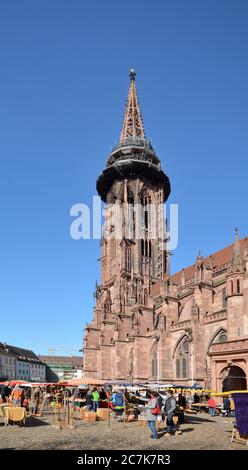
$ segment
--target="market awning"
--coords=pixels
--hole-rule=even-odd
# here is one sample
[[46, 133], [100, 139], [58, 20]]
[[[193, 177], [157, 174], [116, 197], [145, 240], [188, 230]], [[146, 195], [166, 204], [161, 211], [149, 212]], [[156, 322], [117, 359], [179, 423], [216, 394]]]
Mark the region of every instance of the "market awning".
[[87, 377], [83, 377], [85, 378], [66, 380], [62, 380], [57, 384], [62, 385], [72, 386], [87, 385], [103, 385], [104, 383], [104, 381], [100, 379]]

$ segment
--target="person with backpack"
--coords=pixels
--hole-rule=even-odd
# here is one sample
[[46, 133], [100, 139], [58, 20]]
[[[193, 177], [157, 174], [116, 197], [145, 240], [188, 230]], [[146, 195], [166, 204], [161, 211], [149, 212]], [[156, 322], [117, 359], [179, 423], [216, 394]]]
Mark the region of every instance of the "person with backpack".
[[113, 409], [115, 413], [115, 417], [121, 416], [122, 415], [124, 410], [125, 400], [123, 393], [122, 393], [118, 391], [114, 391], [114, 392], [112, 395], [111, 400], [113, 407]]
[[95, 387], [92, 392], [93, 407], [93, 411], [96, 412], [97, 412], [98, 406], [99, 406], [100, 396], [98, 389]]
[[158, 433], [157, 435], [156, 425], [157, 415], [161, 413], [161, 411], [158, 400], [158, 394], [155, 390], [151, 392], [151, 397], [148, 402], [146, 406], [147, 414], [147, 422], [148, 426], [151, 430], [152, 434], [149, 438], [158, 439]]

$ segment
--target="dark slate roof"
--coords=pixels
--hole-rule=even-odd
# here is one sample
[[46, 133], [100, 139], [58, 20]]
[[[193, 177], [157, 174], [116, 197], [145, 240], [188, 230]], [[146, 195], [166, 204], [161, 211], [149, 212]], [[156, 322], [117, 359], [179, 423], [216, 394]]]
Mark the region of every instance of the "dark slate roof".
[[6, 344], [5, 346], [5, 350], [7, 350], [15, 355], [18, 360], [21, 360], [33, 363], [42, 363], [42, 362], [36, 354], [31, 350], [18, 347]]
[[46, 365], [53, 364], [69, 364], [72, 368], [77, 369], [81, 369], [83, 366], [83, 356], [65, 356], [45, 355], [40, 355], [39, 357], [42, 362], [48, 364]]

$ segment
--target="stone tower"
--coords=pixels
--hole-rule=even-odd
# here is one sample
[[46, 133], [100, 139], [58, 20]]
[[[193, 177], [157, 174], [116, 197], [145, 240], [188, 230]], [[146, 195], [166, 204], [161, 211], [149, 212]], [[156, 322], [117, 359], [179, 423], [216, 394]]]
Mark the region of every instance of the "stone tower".
[[84, 375], [108, 380], [112, 379], [127, 380], [152, 378], [153, 372], [142, 364], [142, 352], [153, 347], [155, 337], [152, 333], [156, 316], [151, 293], [153, 286], [163, 283], [168, 277], [168, 255], [165, 249], [164, 214], [163, 205], [170, 193], [169, 179], [162, 170], [160, 161], [145, 134], [141, 112], [136, 90], [134, 69], [130, 73], [130, 83], [119, 143], [112, 150], [107, 160], [106, 167], [97, 180], [97, 191], [105, 205], [105, 219], [101, 243], [101, 285], [96, 285], [95, 296], [94, 321], [86, 326], [84, 342]]

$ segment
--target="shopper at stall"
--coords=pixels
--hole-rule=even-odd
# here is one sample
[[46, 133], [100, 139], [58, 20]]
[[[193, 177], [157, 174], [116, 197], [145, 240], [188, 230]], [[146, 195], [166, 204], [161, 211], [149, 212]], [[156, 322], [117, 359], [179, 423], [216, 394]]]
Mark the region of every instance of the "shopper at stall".
[[173, 418], [175, 417], [176, 413], [176, 408], [177, 404], [176, 403], [176, 399], [174, 395], [173, 390], [169, 390], [168, 393], [168, 397], [165, 403], [165, 410], [164, 410], [167, 417], [167, 427], [165, 435], [169, 435], [173, 434], [174, 431], [176, 435], [181, 434], [181, 432], [178, 428], [177, 424], [174, 423]]
[[184, 395], [181, 394], [183, 393], [179, 393], [178, 398], [178, 402], [177, 400], [178, 405], [184, 409], [186, 408], [186, 399]]
[[231, 412], [231, 403], [229, 397], [224, 397], [223, 404], [223, 410], [225, 411], [225, 415], [229, 417]]
[[200, 397], [196, 391], [193, 398], [194, 398], [194, 403], [199, 403], [200, 401]]
[[216, 404], [214, 399], [212, 398], [211, 397], [208, 401], [209, 413], [212, 417], [213, 416], [216, 414]]
[[93, 407], [93, 411], [95, 411], [96, 412], [99, 406], [100, 396], [98, 389], [95, 387], [92, 392]]
[[92, 409], [93, 403], [92, 391], [89, 389], [87, 389], [85, 399], [86, 397], [86, 410], [89, 411]]
[[160, 407], [158, 401], [158, 392], [154, 391], [151, 392], [151, 397], [148, 402], [146, 406], [147, 416], [147, 423], [152, 433], [150, 437], [154, 439], [158, 439], [158, 436], [156, 428], [156, 422], [158, 414], [161, 412]]
[[19, 386], [21, 385], [16, 384], [11, 394], [11, 396], [13, 401], [13, 405], [16, 406], [22, 406], [23, 396], [23, 389]]

